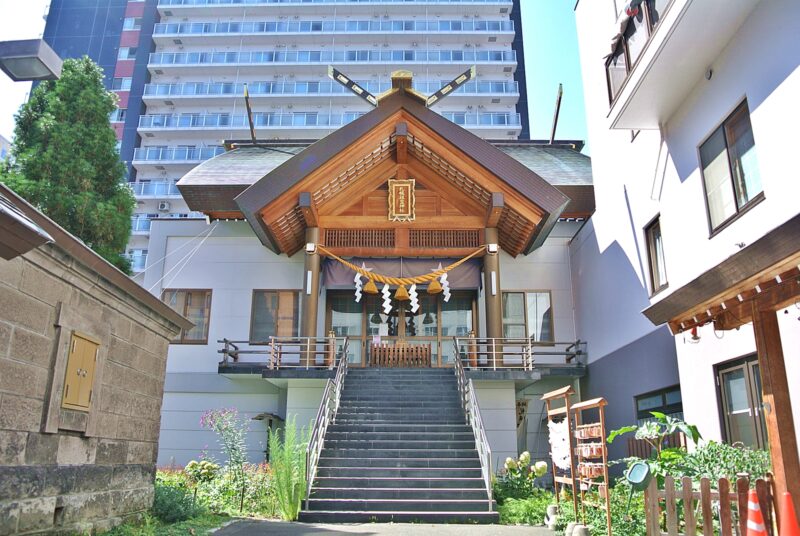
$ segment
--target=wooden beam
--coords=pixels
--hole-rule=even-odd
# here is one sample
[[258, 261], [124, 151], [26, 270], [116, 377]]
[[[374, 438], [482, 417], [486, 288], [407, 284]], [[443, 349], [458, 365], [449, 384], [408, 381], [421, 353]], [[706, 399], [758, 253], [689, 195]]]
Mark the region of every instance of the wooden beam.
[[760, 311], [755, 300], [752, 304], [753, 327], [755, 336], [762, 390], [764, 414], [768, 435], [772, 466], [775, 477], [776, 495], [780, 498], [784, 492], [791, 492], [796, 506], [800, 500], [800, 468], [794, 422], [777, 313], [773, 311]]
[[406, 164], [408, 155], [408, 144], [407, 142], [408, 126], [406, 122], [401, 122], [396, 125], [395, 135], [396, 137], [396, 162], [399, 164]]
[[310, 192], [301, 192], [298, 197], [298, 204], [306, 225], [308, 227], [318, 227], [319, 217], [312, 196]]
[[486, 223], [485, 228], [496, 228], [499, 221], [505, 206], [503, 193], [499, 192], [492, 192], [490, 204], [487, 214]]

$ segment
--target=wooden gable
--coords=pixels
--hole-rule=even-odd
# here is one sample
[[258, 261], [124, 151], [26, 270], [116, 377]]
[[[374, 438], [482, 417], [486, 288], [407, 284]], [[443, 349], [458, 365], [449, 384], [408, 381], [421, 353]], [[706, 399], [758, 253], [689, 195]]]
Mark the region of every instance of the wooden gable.
[[[484, 243], [484, 228], [497, 227], [501, 248], [514, 256], [528, 251], [545, 224], [551, 224], [569, 200], [532, 172], [488, 143], [432, 112], [401, 93], [387, 99], [377, 109], [301, 152], [241, 194], [237, 200], [259, 236], [276, 251], [292, 255], [303, 247], [307, 227], [319, 227], [321, 244], [341, 255], [406, 256], [455, 256], [468, 253]], [[394, 221], [389, 218], [387, 182], [391, 179], [415, 179], [415, 218], [411, 221]]]

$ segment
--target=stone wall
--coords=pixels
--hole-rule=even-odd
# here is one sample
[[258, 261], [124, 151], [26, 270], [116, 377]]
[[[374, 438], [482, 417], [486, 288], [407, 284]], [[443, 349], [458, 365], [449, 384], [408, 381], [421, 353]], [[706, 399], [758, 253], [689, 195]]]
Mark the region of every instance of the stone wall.
[[[140, 516], [152, 503], [166, 357], [169, 339], [187, 322], [118, 273], [103, 277], [112, 268], [88, 251], [64, 246], [55, 230], [48, 229], [56, 238], [56, 243], [42, 246], [10, 261], [0, 259], [0, 534], [69, 533], [106, 529], [131, 517]], [[67, 355], [73, 331], [88, 335], [100, 342], [90, 407], [87, 412], [61, 408]]]

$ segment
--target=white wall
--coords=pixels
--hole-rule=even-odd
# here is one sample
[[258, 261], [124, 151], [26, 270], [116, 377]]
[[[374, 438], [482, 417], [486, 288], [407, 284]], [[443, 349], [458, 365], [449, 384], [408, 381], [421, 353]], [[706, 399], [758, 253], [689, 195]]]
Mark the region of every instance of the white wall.
[[483, 422], [492, 453], [492, 468], [495, 473], [502, 467], [506, 457], [517, 457], [517, 438], [515, 408], [515, 387], [513, 381], [476, 381], [474, 383]]
[[298, 429], [304, 428], [309, 429], [313, 424], [316, 417], [325, 387], [326, 380], [314, 380], [297, 379], [290, 380], [287, 387], [286, 410], [287, 420], [294, 417]]

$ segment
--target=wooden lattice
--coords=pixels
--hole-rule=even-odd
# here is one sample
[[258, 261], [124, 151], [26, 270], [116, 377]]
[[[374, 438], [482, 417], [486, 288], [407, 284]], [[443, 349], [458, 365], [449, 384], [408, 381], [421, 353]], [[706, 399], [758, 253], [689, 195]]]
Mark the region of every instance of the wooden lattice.
[[391, 248], [395, 247], [395, 233], [393, 229], [327, 229], [325, 232], [325, 246], [330, 247], [348, 248], [352, 247], [367, 248]]
[[481, 246], [481, 240], [480, 231], [476, 230], [435, 230], [411, 229], [409, 232], [409, 243], [410, 247], [419, 248], [474, 248]]

